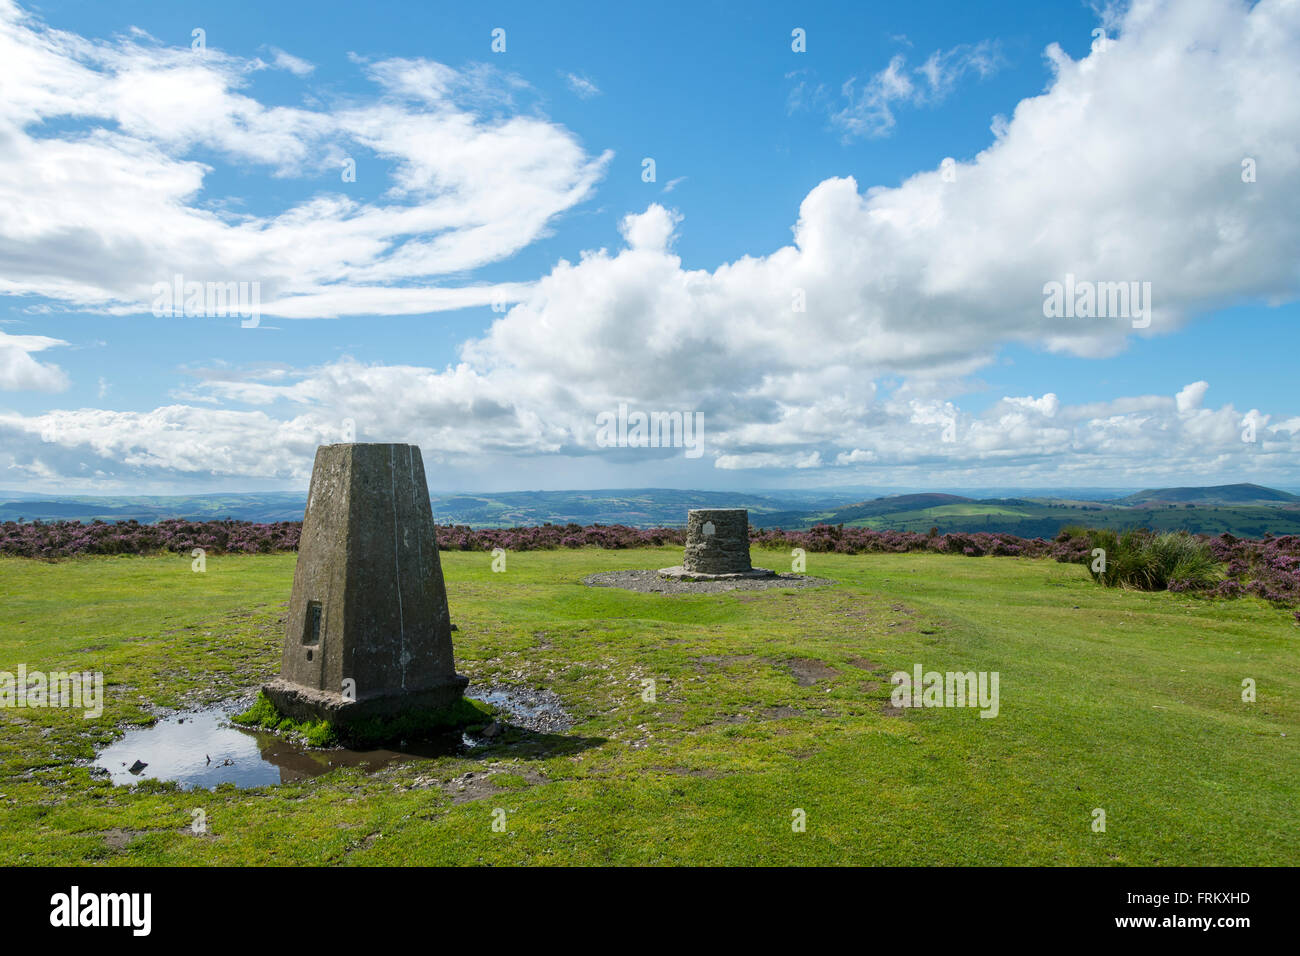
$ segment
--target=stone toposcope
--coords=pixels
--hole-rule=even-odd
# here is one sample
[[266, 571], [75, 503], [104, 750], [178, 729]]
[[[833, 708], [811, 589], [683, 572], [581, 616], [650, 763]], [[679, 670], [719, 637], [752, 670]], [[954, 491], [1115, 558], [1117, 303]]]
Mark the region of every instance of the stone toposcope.
[[681, 566], [661, 569], [659, 573], [664, 577], [684, 581], [703, 581], [774, 576], [774, 571], [752, 567], [750, 558], [748, 513], [746, 509], [693, 509], [688, 512], [684, 562]]
[[343, 726], [358, 719], [441, 709], [456, 704], [469, 680], [455, 672], [449, 610], [420, 448], [406, 444], [355, 443], [320, 446], [316, 453], [290, 601], [280, 677], [264, 687], [265, 694], [282, 713], [300, 720], [325, 719]]

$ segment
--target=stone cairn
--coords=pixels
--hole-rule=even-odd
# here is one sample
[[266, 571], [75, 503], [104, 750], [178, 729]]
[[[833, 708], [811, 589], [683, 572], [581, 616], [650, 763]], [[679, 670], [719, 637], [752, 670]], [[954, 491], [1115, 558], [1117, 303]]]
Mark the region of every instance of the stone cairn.
[[775, 571], [753, 567], [750, 560], [748, 513], [746, 509], [693, 509], [688, 512], [684, 562], [681, 566], [660, 569], [660, 575], [673, 580], [692, 581], [726, 580], [744, 578], [772, 577]]
[[455, 673], [449, 611], [421, 452], [415, 445], [358, 443], [319, 446], [315, 459], [291, 595], [280, 677], [265, 686], [263, 691], [282, 713], [303, 720], [326, 719], [344, 726], [355, 719], [445, 708], [457, 702], [469, 680]]

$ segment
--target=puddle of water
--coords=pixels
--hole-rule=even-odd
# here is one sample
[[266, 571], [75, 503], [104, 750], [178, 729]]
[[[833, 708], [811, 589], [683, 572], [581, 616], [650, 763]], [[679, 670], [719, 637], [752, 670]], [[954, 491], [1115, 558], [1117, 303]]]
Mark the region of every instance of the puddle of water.
[[[114, 784], [132, 784], [148, 778], [178, 782], [186, 789], [210, 789], [227, 781], [242, 788], [300, 781], [342, 767], [360, 766], [370, 773], [396, 762], [465, 753], [476, 743], [458, 732], [396, 749], [351, 750], [345, 749], [314, 750], [275, 734], [242, 728], [231, 723], [227, 712], [218, 707], [174, 715], [160, 720], [151, 727], [132, 730], [99, 753], [94, 765], [108, 771]], [[131, 772], [138, 760], [147, 766]]]
[[[323, 774], [340, 767], [361, 767], [371, 773], [398, 761], [464, 754], [485, 743], [458, 731], [391, 749], [312, 749], [276, 734], [239, 727], [230, 721], [230, 712], [218, 706], [160, 718], [153, 726], [132, 730], [100, 752], [93, 765], [108, 772], [114, 784], [133, 784], [145, 779], [178, 782], [184, 789], [209, 789], [228, 782], [242, 788], [294, 782]], [[564, 729], [572, 722], [550, 692], [478, 687], [466, 695], [502, 709], [512, 723], [530, 730], [549, 732]]]

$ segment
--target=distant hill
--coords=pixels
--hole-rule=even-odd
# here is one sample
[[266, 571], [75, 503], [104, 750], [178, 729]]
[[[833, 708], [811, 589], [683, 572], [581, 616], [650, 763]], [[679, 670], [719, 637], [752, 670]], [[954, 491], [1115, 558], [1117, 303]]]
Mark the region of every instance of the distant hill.
[[751, 515], [751, 522], [757, 526], [805, 529], [816, 524], [862, 526], [880, 530], [925, 532], [934, 527], [941, 533], [1003, 532], [1025, 537], [1051, 538], [1069, 524], [1124, 530], [1138, 528], [1187, 531], [1213, 535], [1225, 532], [1244, 537], [1300, 533], [1300, 496], [1255, 485], [1243, 484], [1217, 487], [1154, 490], [1108, 501], [1037, 497], [971, 498], [957, 495], [925, 494], [899, 495], [814, 511]]
[[[808, 501], [776, 499], [748, 493], [653, 489], [610, 489], [585, 491], [547, 491], [482, 494], [437, 494], [430, 496], [435, 520], [441, 524], [463, 524], [483, 528], [552, 524], [624, 524], [636, 527], [683, 526], [690, 508], [748, 508], [753, 516], [774, 511], [804, 516]], [[179, 496], [53, 496], [18, 493], [9, 499], [0, 491], [0, 521], [136, 521], [150, 523], [166, 519], [207, 520], [231, 519], [266, 522], [303, 519], [307, 495], [291, 492]], [[829, 507], [845, 503], [838, 496], [823, 506]]]
[[937, 493], [917, 493], [919, 494], [897, 495], [878, 498], [868, 504], [873, 506], [884, 507], [890, 510], [901, 510], [905, 508], [921, 508], [968, 502], [975, 500], [967, 497], [949, 494]]
[[306, 497], [303, 493], [282, 492], [180, 496], [58, 496], [18, 493], [12, 498], [0, 491], [0, 521], [119, 521], [134, 520], [144, 523], [151, 523], [170, 518], [193, 520], [221, 520], [227, 518], [260, 522], [302, 520]]
[[1217, 505], [1265, 504], [1300, 502], [1300, 496], [1250, 483], [1204, 487], [1182, 487], [1144, 490], [1120, 499], [1115, 503], [1129, 506], [1167, 503]]
[[673, 489], [607, 489], [584, 491], [542, 491], [497, 493], [478, 495], [431, 495], [435, 520], [439, 523], [467, 524], [476, 527], [505, 527], [545, 524], [623, 524], [635, 527], [685, 526], [687, 511], [694, 508], [747, 508], [752, 515], [781, 512], [805, 513], [807, 504], [746, 493], [679, 490]]
[[[882, 530], [958, 532], [1003, 532], [1025, 537], [1053, 538], [1067, 524], [1122, 529], [1147, 527], [1209, 534], [1230, 533], [1243, 537], [1300, 533], [1300, 496], [1250, 483], [1215, 487], [1155, 489], [1108, 500], [1075, 497], [1019, 496], [977, 498], [945, 493], [910, 493], [863, 500], [840, 489], [788, 491], [766, 494], [665, 489], [620, 489], [431, 495], [436, 522], [490, 528], [549, 524], [623, 524], [635, 527], [682, 526], [690, 508], [748, 508], [752, 525], [762, 528], [804, 529], [820, 524], [859, 526]], [[168, 518], [209, 520], [229, 518], [261, 522], [302, 519], [306, 494], [290, 492], [180, 496], [65, 496], [0, 492], [0, 521], [132, 520], [149, 523]]]

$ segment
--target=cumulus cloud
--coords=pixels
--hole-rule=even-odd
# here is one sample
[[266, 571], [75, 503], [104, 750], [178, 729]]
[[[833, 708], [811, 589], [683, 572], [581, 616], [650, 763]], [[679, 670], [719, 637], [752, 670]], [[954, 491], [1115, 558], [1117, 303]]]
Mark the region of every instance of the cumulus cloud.
[[[0, 416], [0, 474], [85, 467], [106, 473], [127, 468], [272, 476], [306, 474], [313, 444], [351, 418], [367, 440], [416, 440], [433, 459], [469, 463], [495, 456], [642, 463], [671, 449], [603, 449], [595, 444], [595, 417], [627, 403], [642, 410], [700, 412], [706, 424], [704, 467], [930, 485], [937, 470], [952, 483], [1127, 483], [1182, 475], [1295, 474], [1297, 421], [1230, 404], [1206, 407], [1206, 382], [1193, 382], [1175, 395], [1123, 396], [1091, 404], [1065, 404], [1055, 392], [1004, 397], [976, 414], [961, 407], [962, 382], [992, 361], [1006, 343], [1084, 357], [1113, 356], [1134, 335], [1168, 335], [1193, 318], [1230, 302], [1294, 300], [1300, 280], [1300, 195], [1293, 187], [1299, 170], [1300, 4], [1134, 2], [1108, 44], [1075, 61], [1054, 44], [1046, 50], [1053, 77], [1043, 93], [1020, 102], [984, 151], [951, 169], [920, 172], [896, 187], [861, 188], [853, 178], [828, 178], [802, 199], [790, 244], [706, 269], [684, 267], [673, 241], [691, 222], [657, 203], [621, 219], [622, 246], [589, 250], [513, 290], [515, 305], [480, 336], [463, 344], [458, 365], [444, 369], [340, 362], [308, 369], [207, 374], [192, 389], [210, 408], [174, 406], [146, 414], [84, 410]], [[421, 201], [391, 210], [305, 207], [230, 235], [232, 254], [292, 259], [298, 248], [264, 237], [277, 226], [299, 243], [341, 249], [332, 267], [323, 252], [295, 265], [321, 285], [298, 295], [336, 297], [339, 313], [368, 301], [370, 284], [476, 262], [520, 235], [494, 233], [493, 190], [478, 180], [475, 148], [427, 169], [444, 123], [484, 135], [488, 155], [505, 127], [484, 128], [445, 98], [465, 77], [436, 64], [386, 61], [371, 72], [394, 100], [364, 115], [330, 114], [334, 121], [398, 160], [393, 190]], [[1084, 282], [1151, 282], [1154, 307], [1149, 328], [1114, 319], [1044, 317], [1043, 286], [1069, 276]], [[589, 189], [580, 171], [595, 165], [563, 130], [529, 120], [519, 137], [559, 152], [541, 173], [540, 200], [522, 233], [543, 229], [548, 213]], [[393, 231], [430, 216], [459, 238], [419, 240], [408, 250], [386, 248], [387, 227], [357, 234], [354, 219], [394, 220]], [[147, 148], [140, 151], [167, 203], [201, 181], [202, 172]], [[882, 84], [940, 91], [957, 66], [940, 59], [929, 73], [898, 68]], [[387, 138], [385, 107], [420, 140], [419, 149]], [[98, 285], [67, 266], [67, 294], [92, 294]], [[389, 284], [385, 311], [408, 307], [407, 292]], [[402, 98], [443, 106], [410, 118]], [[341, 291], [325, 285], [329, 266], [354, 284]], [[477, 247], [467, 198], [489, 233]], [[1261, 176], [1243, 183], [1242, 158], [1258, 159]], [[461, 184], [447, 203], [438, 190], [447, 180]], [[1260, 440], [1242, 441], [1247, 419]]]
[[65, 390], [70, 384], [66, 374], [57, 365], [41, 362], [33, 358], [31, 354], [55, 347], [68, 345], [65, 341], [38, 335], [12, 335], [0, 330], [0, 391], [15, 391], [59, 392]]
[[620, 231], [631, 250], [639, 250], [656, 253], [665, 253], [670, 245], [673, 238], [676, 226], [682, 219], [681, 215], [656, 204], [651, 204], [644, 213], [625, 216], [620, 224]]
[[[595, 412], [580, 390], [524, 383], [482, 374], [464, 364], [441, 371], [414, 366], [370, 365], [347, 359], [309, 370], [210, 370], [195, 387], [220, 407], [172, 405], [141, 413], [82, 408], [28, 416], [0, 412], [0, 474], [74, 477], [92, 473], [119, 487], [166, 473], [179, 481], [224, 476], [305, 481], [317, 444], [344, 440], [350, 426], [363, 441], [415, 441], [431, 466], [471, 468], [507, 461], [531, 464], [597, 454], [631, 466], [684, 454], [681, 449], [595, 448]], [[1192, 473], [1208, 478], [1245, 472], [1255, 477], [1292, 474], [1300, 458], [1300, 419], [1271, 423], [1271, 415], [1226, 405], [1187, 410], [1176, 395], [1144, 395], [1066, 406], [1054, 395], [1006, 397], [975, 414], [955, 402], [909, 397], [899, 391], [856, 411], [851, 400], [834, 409], [785, 410], [766, 422], [705, 415], [704, 459], [723, 472], [818, 472], [824, 481], [846, 481], [865, 468], [875, 482], [933, 484], [936, 471], [957, 484], [967, 480], [1086, 485], [1169, 481]]]
[[[1300, 58], [1300, 6], [1267, 1], [1248, 8], [1227, 4], [1134, 5], [1121, 35], [1080, 61], [1071, 60], [1055, 45], [1048, 50], [1055, 77], [1047, 92], [1020, 103], [998, 140], [947, 178], [939, 169], [914, 175], [898, 187], [862, 190], [853, 178], [831, 178], [810, 191], [801, 204], [791, 245], [707, 270], [686, 268], [663, 239], [691, 222], [668, 224], [668, 214], [657, 206], [624, 221], [627, 249], [585, 253], [578, 262], [562, 261], [464, 354], [477, 368], [512, 371], [519, 379], [548, 379], [608, 402], [622, 394], [662, 405], [672, 400], [764, 424], [794, 413], [789, 402], [763, 390], [793, 375], [821, 376], [818, 405], [838, 401], [844, 368], [867, 380], [883, 375], [957, 380], [987, 364], [1005, 342], [1085, 357], [1113, 356], [1131, 336], [1169, 334], [1193, 317], [1235, 300], [1294, 300], [1300, 280], [1300, 195], [1291, 186], [1299, 172], [1300, 74], [1289, 67]], [[1149, 328], [1125, 318], [1047, 318], [1043, 285], [1069, 276], [1086, 283], [1151, 282], [1153, 307]], [[1241, 157], [1267, 155], [1269, 181], [1242, 182]]]
[[1176, 396], [1176, 405], [1178, 412], [1183, 413], [1190, 412], [1200, 408], [1205, 395], [1209, 387], [1209, 383], [1205, 381], [1198, 381], [1185, 386]]

